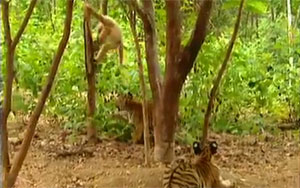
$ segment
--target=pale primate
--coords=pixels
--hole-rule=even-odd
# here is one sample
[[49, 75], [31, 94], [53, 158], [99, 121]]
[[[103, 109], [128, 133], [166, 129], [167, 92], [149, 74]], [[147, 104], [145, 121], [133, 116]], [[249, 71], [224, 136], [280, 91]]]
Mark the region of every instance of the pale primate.
[[91, 15], [93, 16], [99, 21], [97, 33], [97, 42], [99, 46], [99, 49], [95, 58], [96, 63], [102, 61], [106, 54], [109, 50], [116, 49], [118, 48], [119, 52], [119, 60], [121, 65], [123, 62], [123, 48], [122, 33], [121, 29], [117, 23], [117, 22], [112, 19], [111, 17], [97, 13], [89, 4], [85, 3], [85, 14], [86, 20], [90, 21], [91, 19]]

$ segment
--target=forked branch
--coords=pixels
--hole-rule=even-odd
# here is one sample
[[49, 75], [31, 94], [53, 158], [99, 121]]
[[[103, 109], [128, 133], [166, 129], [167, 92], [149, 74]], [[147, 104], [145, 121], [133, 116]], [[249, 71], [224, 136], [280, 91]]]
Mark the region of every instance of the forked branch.
[[12, 42], [12, 49], [14, 49], [18, 43], [26, 27], [31, 16], [35, 6], [37, 2], [37, 0], [32, 0], [30, 3], [29, 7], [24, 18], [22, 23], [13, 41]]
[[31, 117], [30, 118], [29, 124], [24, 137], [21, 147], [19, 151], [14, 158], [12, 167], [9, 174], [8, 181], [8, 187], [10, 188], [14, 185], [15, 181], [23, 163], [27, 153], [34, 134], [37, 122], [44, 107], [46, 100], [48, 97], [52, 87], [58, 68], [60, 62], [64, 51], [68, 42], [70, 34], [71, 26], [72, 19], [73, 5], [74, 0], [68, 0], [67, 3], [66, 17], [63, 35], [58, 47], [57, 52], [53, 60], [51, 69], [48, 78], [47, 83], [44, 87], [40, 97]]
[[213, 0], [203, 0], [203, 1], [200, 6], [200, 8], [196, 22], [194, 31], [190, 38], [188, 43], [187, 44], [184, 48], [178, 63], [178, 70], [182, 70], [181, 77], [181, 83], [183, 84], [184, 81], [187, 75], [190, 71], [193, 66], [195, 60], [201, 47], [204, 42], [206, 35], [207, 27], [209, 20], [213, 2]]
[[203, 128], [203, 132], [202, 143], [203, 145], [206, 141], [208, 136], [208, 129], [210, 121], [211, 113], [213, 108], [214, 102], [215, 97], [220, 84], [221, 80], [223, 76], [229, 61], [237, 36], [240, 23], [241, 19], [242, 11], [244, 5], [244, 1], [246, 0], [241, 0], [237, 18], [232, 36], [231, 41], [230, 39], [229, 45], [227, 50], [226, 55], [223, 62], [221, 67], [219, 71], [216, 79], [215, 79], [213, 87], [210, 92], [210, 96], [209, 101], [205, 115], [204, 123]]
[[27, 25], [34, 8], [36, 4], [37, 0], [32, 0], [26, 14], [20, 27], [14, 39], [12, 39], [10, 28], [9, 17], [9, 1], [4, 0], [2, 3], [2, 19], [4, 26], [5, 40], [7, 49], [6, 54], [6, 77], [5, 84], [4, 103], [3, 108], [1, 114], [2, 114], [1, 123], [1, 130], [3, 134], [2, 139], [2, 150], [3, 154], [4, 182], [4, 186], [6, 186], [7, 180], [7, 172], [8, 174], [10, 164], [9, 159], [8, 149], [7, 120], [8, 116], [11, 110], [11, 104], [12, 88], [14, 76], [14, 65], [13, 58], [14, 60], [15, 49]]

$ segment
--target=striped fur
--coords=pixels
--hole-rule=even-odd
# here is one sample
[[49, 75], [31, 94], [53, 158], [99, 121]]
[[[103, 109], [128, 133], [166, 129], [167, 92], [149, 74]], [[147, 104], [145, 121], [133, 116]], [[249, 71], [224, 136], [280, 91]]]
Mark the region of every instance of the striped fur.
[[230, 185], [226, 185], [221, 182], [220, 176], [218, 167], [214, 165], [211, 161], [212, 155], [216, 152], [217, 146], [216, 142], [211, 142], [211, 143], [201, 148], [201, 151], [197, 154], [194, 145], [194, 151], [196, 155], [193, 162], [188, 162], [188, 160], [183, 160], [177, 161], [177, 164], [168, 166], [164, 173], [163, 182], [163, 187], [166, 188], [229, 188], [235, 186]]
[[[126, 112], [124, 113], [128, 116], [123, 119], [126, 119], [129, 123], [134, 125], [135, 126], [135, 130], [133, 134], [132, 133], [133, 142], [136, 143], [143, 143], [144, 124], [143, 119], [143, 106], [141, 101], [134, 99], [131, 93], [126, 94], [128, 95], [121, 95], [117, 98], [116, 103], [116, 105], [120, 111], [121, 112]], [[147, 101], [147, 109], [149, 130], [150, 138], [150, 142], [154, 143], [153, 130], [153, 105], [152, 101]]]

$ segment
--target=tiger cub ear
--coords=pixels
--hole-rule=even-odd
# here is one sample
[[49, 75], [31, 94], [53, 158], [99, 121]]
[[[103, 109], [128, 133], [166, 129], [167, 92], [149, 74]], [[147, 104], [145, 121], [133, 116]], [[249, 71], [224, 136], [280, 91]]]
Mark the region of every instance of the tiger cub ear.
[[194, 153], [195, 155], [199, 155], [200, 154], [202, 150], [201, 151], [201, 146], [200, 142], [196, 141], [193, 142], [193, 147]]
[[128, 98], [132, 99], [133, 97], [132, 93], [130, 92], [128, 92], [127, 95]]
[[217, 154], [218, 145], [216, 141], [211, 141], [210, 144], [210, 150], [213, 156], [216, 152]]

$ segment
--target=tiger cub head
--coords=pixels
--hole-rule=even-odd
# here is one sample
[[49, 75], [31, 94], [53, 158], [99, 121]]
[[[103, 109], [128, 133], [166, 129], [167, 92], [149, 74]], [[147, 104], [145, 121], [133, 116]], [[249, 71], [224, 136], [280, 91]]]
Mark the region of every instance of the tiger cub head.
[[116, 105], [119, 111], [125, 110], [127, 109], [130, 102], [133, 101], [133, 96], [129, 91], [126, 95], [122, 95], [118, 96], [118, 98], [116, 100]]
[[216, 142], [217, 141], [211, 141], [207, 143], [203, 146], [202, 146], [200, 142], [195, 141], [193, 144], [193, 147], [194, 153], [197, 157], [197, 159], [202, 160], [211, 161], [212, 156], [217, 153], [218, 145]]

